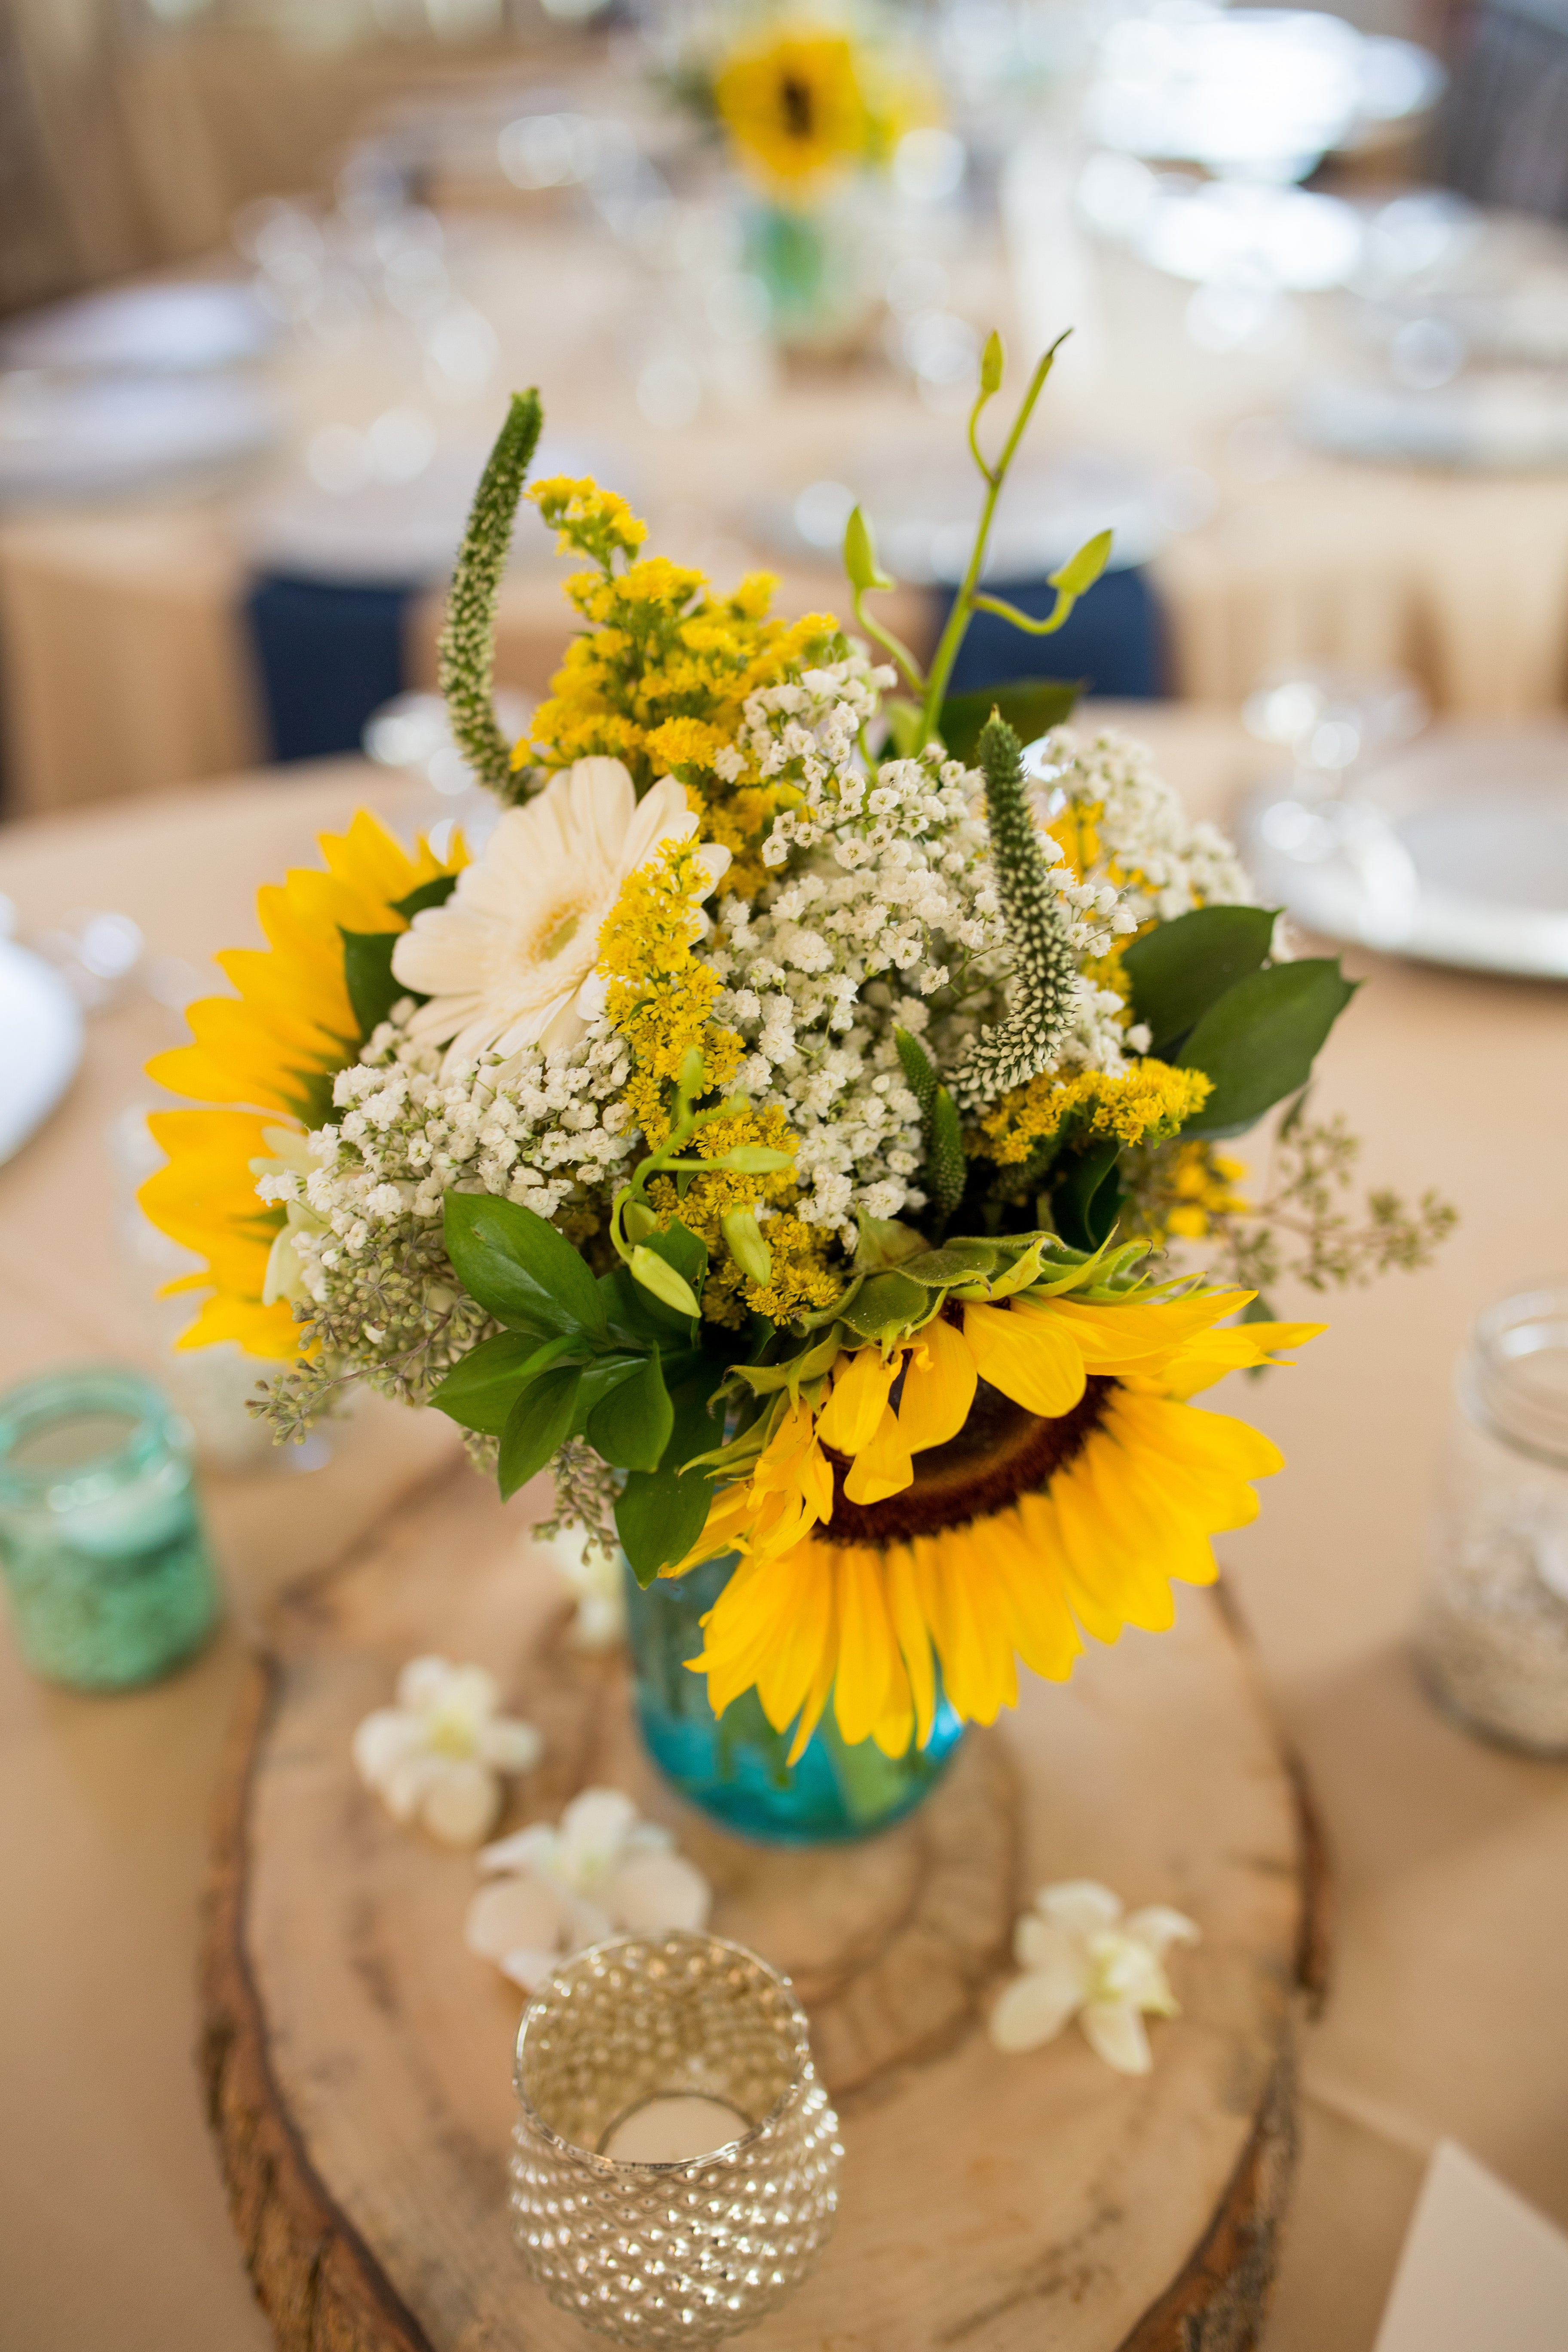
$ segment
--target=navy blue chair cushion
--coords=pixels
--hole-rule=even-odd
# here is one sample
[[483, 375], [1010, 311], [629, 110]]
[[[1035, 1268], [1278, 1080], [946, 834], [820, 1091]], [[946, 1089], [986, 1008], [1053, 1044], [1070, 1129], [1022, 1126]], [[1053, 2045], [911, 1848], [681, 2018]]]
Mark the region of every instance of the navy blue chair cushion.
[[405, 689], [404, 630], [412, 588], [400, 585], [335, 583], [275, 575], [259, 578], [247, 600], [247, 615], [261, 684], [272, 760], [280, 762], [331, 756], [359, 750], [363, 728], [373, 711]]
[[[1078, 604], [1062, 628], [1049, 636], [1030, 636], [992, 614], [973, 615], [952, 676], [950, 692], [976, 691], [1018, 679], [1044, 677], [1084, 681], [1085, 691], [1105, 698], [1157, 698], [1166, 690], [1162, 616], [1155, 594], [1143, 571], [1134, 568], [1106, 572]], [[1038, 619], [1051, 611], [1056, 593], [1044, 582], [987, 582], [984, 589]], [[941, 604], [943, 624], [952, 607], [952, 593], [944, 591]]]

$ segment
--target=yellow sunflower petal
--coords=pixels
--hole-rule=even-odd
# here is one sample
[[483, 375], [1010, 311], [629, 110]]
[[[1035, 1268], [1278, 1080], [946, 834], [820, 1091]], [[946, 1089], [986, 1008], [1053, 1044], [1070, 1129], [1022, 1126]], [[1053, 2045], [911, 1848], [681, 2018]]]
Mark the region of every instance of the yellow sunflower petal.
[[1037, 1528], [1032, 1535], [1016, 1508], [1000, 1514], [986, 1524], [985, 1532], [1007, 1610], [1014, 1644], [1031, 1670], [1047, 1679], [1066, 1681], [1083, 1645], [1067, 1602], [1059, 1559], [1049, 1553]]
[[975, 1304], [963, 1309], [963, 1335], [979, 1376], [1027, 1411], [1053, 1419], [1069, 1412], [1082, 1398], [1086, 1383], [1083, 1358], [1068, 1328], [1056, 1317]]
[[935, 1684], [931, 1628], [923, 1612], [916, 1584], [913, 1560], [909, 1549], [900, 1546], [884, 1556], [884, 1571], [889, 1614], [897, 1637], [911, 1693], [918, 1744], [923, 1748], [929, 1741], [934, 1723]]
[[1302, 1346], [1329, 1328], [1322, 1323], [1259, 1322], [1208, 1331], [1182, 1348], [1160, 1377], [1160, 1385], [1166, 1394], [1184, 1401], [1236, 1370], [1279, 1362], [1281, 1350]]
[[832, 1392], [816, 1424], [819, 1442], [847, 1456], [856, 1456], [870, 1443], [882, 1418], [897, 1366], [883, 1361], [877, 1347], [868, 1346], [857, 1351], [847, 1363], [840, 1357]]
[[869, 1549], [845, 1548], [836, 1549], [839, 1632], [837, 1667], [834, 1696], [835, 1714], [845, 1740], [853, 1746], [869, 1738], [887, 1708], [898, 1657], [897, 1644], [886, 1606], [879, 1557]]
[[844, 1489], [847, 1501], [863, 1506], [871, 1505], [908, 1487], [913, 1480], [913, 1464], [897, 1414], [886, 1406], [871, 1439], [857, 1453], [846, 1476]]
[[974, 1357], [958, 1328], [940, 1318], [925, 1327], [908, 1353], [897, 1416], [904, 1444], [913, 1454], [948, 1442], [959, 1432], [972, 1406], [977, 1382]]

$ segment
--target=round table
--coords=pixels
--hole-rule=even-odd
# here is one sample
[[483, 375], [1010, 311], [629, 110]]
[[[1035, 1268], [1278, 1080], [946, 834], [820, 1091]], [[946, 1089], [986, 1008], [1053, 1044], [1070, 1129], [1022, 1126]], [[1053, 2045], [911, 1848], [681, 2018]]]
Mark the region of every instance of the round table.
[[[1368, 980], [1329, 1050], [1317, 1100], [1366, 1137], [1365, 1176], [1412, 1192], [1437, 1182], [1464, 1218], [1434, 1272], [1329, 1301], [1332, 1327], [1300, 1367], [1222, 1400], [1268, 1428], [1288, 1456], [1255, 1528], [1223, 1542], [1232, 1582], [1324, 1816], [1336, 1874], [1335, 1983], [1304, 2056], [1304, 2153], [1267, 2352], [1366, 2352], [1428, 2151], [1450, 2134], [1548, 2212], [1568, 2222], [1568, 2057], [1561, 2030], [1568, 1915], [1568, 1772], [1479, 1746], [1436, 1716], [1416, 1684], [1407, 1650], [1431, 1473], [1446, 1426], [1449, 1370], [1475, 1310], [1521, 1278], [1560, 1265], [1560, 1171], [1568, 1146], [1568, 1100], [1554, 1078], [1568, 1049], [1568, 996], [1560, 991], [1352, 957]], [[104, 1702], [34, 1684], [0, 1632], [1, 1837], [8, 1933], [0, 1942], [0, 2076], [7, 2085], [7, 2130], [0, 2140], [0, 2252], [12, 2334], [32, 2352], [261, 2352], [268, 2333], [250, 2300], [205, 2131], [194, 2055], [198, 1917], [212, 1791], [245, 1661], [245, 1630], [279, 1584], [336, 1555], [372, 1515], [452, 1453], [447, 1423], [367, 1405], [337, 1438], [326, 1468], [209, 1474], [205, 1498], [234, 1601], [228, 1625], [194, 1666], [163, 1686]], [[367, 799], [405, 826], [439, 812], [358, 761], [235, 779], [129, 807], [0, 832], [0, 880], [28, 932], [87, 905], [132, 912], [155, 951], [195, 960], [254, 937], [253, 892]], [[140, 1064], [176, 1034], [173, 1015], [142, 996], [94, 1020], [84, 1069], [61, 1112], [0, 1174], [0, 1374], [8, 1381], [83, 1356], [154, 1360], [153, 1327], [121, 1239], [107, 1123], [150, 1095]], [[1135, 720], [1192, 804], [1219, 814], [1262, 757], [1231, 721], [1156, 708]], [[1279, 1310], [1311, 1314], [1319, 1302], [1293, 1294]]]

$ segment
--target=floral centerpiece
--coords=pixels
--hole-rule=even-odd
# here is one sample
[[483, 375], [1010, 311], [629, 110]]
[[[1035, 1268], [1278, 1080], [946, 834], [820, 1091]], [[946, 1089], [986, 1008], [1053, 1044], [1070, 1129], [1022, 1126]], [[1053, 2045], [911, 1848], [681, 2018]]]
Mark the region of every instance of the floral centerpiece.
[[[193, 1043], [153, 1062], [153, 1075], [203, 1105], [153, 1116], [168, 1160], [142, 1196], [154, 1221], [205, 1257], [189, 1345], [227, 1337], [277, 1364], [259, 1410], [291, 1436], [357, 1383], [449, 1413], [508, 1495], [551, 1469], [561, 1524], [623, 1551], [651, 1603], [697, 1590], [675, 1680], [711, 1725], [753, 1711], [785, 1776], [819, 1731], [861, 1759], [912, 1759], [1015, 1701], [1017, 1665], [1065, 1679], [1084, 1643], [1173, 1622], [1172, 1582], [1213, 1579], [1212, 1536], [1247, 1521], [1280, 1455], [1251, 1425], [1191, 1402], [1229, 1370], [1264, 1367], [1322, 1327], [1274, 1319], [1246, 1276], [1292, 1261], [1313, 1285], [1423, 1260], [1450, 1213], [1378, 1195], [1359, 1225], [1339, 1205], [1349, 1139], [1301, 1114], [1313, 1059], [1353, 991], [1331, 959], [1294, 958], [1217, 830], [1190, 821], [1135, 744], [1037, 727], [1062, 692], [1036, 683], [965, 699], [945, 690], [970, 613], [1005, 608], [980, 585], [991, 515], [1051, 361], [1042, 360], [999, 456], [984, 457], [979, 427], [1003, 373], [993, 337], [969, 436], [986, 490], [973, 560], [928, 672], [865, 609], [885, 579], [858, 512], [845, 551], [858, 637], [827, 614], [773, 618], [764, 577], [720, 595], [695, 572], [644, 551], [645, 526], [592, 481], [537, 480], [525, 492], [584, 565], [567, 587], [583, 625], [521, 743], [500, 736], [489, 690], [494, 594], [541, 420], [535, 394], [516, 398], [479, 490], [451, 596], [443, 677], [458, 740], [506, 809], [479, 860], [405, 851], [367, 814], [259, 901], [268, 948], [220, 959], [236, 992], [192, 1007]], [[1289, 1097], [1285, 1175], [1259, 1204], [1220, 1145]], [[1057, 574], [1053, 629], [1104, 564], [1105, 534]], [[1218, 1270], [1182, 1273], [1173, 1253], [1200, 1242]]]
[[869, 224], [857, 198], [886, 178], [907, 135], [941, 126], [943, 112], [938, 82], [907, 34], [862, 6], [856, 15], [829, 17], [778, 7], [721, 12], [684, 43], [668, 78], [676, 98], [698, 119], [715, 129], [750, 198], [744, 213], [747, 260], [769, 291], [774, 336], [784, 343], [819, 346], [849, 339], [864, 319], [872, 289], [864, 281]]

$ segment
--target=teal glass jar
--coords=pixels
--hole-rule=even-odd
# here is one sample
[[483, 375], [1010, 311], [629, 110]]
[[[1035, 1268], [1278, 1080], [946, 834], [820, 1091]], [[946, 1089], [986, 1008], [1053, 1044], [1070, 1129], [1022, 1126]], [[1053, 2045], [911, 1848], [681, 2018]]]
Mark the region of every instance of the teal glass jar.
[[194, 1493], [189, 1430], [153, 1383], [128, 1368], [91, 1367], [48, 1375], [0, 1396], [0, 1558], [23, 1656], [37, 1675], [84, 1691], [113, 1691], [153, 1681], [189, 1657], [205, 1639], [218, 1617], [219, 1598]]
[[747, 1691], [717, 1717], [708, 1703], [705, 1677], [687, 1670], [702, 1647], [701, 1621], [737, 1564], [730, 1554], [674, 1579], [658, 1579], [645, 1591], [626, 1569], [627, 1633], [639, 1722], [652, 1758], [682, 1795], [730, 1829], [765, 1842], [799, 1845], [851, 1840], [872, 1834], [907, 1814], [940, 1783], [965, 1727], [940, 1690], [932, 1735], [926, 1747], [890, 1759], [870, 1740], [852, 1746], [841, 1738], [830, 1704], [796, 1764], [787, 1764], [792, 1734], [773, 1731], [753, 1690]]

